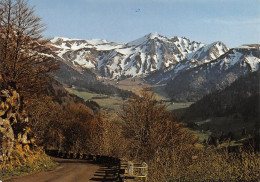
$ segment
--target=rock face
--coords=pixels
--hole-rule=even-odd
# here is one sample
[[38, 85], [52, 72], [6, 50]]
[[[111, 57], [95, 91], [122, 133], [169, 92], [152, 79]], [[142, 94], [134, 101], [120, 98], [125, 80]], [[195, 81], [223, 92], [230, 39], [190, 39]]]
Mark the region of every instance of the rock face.
[[223, 55], [217, 59], [208, 63], [201, 65], [181, 73], [174, 77], [168, 82], [166, 86], [166, 90], [173, 100], [180, 101], [195, 101], [199, 99], [203, 96], [215, 90], [220, 90], [228, 86], [238, 78], [250, 72], [254, 72], [258, 70], [260, 65], [260, 53], [259, 49], [252, 47], [237, 48], [231, 49]]
[[9, 92], [11, 91], [5, 90], [1, 90], [0, 97], [0, 130], [2, 137], [1, 146], [2, 152], [2, 156], [7, 157], [9, 157], [13, 149], [15, 139], [14, 132], [12, 125], [17, 122], [17, 113], [19, 109], [20, 105], [19, 100], [19, 96], [17, 92], [15, 91]]
[[155, 34], [150, 33], [138, 39], [128, 43], [121, 44], [110, 42], [103, 40], [84, 40], [61, 38], [57, 37], [52, 40], [51, 46], [55, 53], [55, 57], [65, 63], [76, 65], [78, 69], [85, 68], [89, 69], [103, 77], [115, 79], [122, 78], [140, 76], [145, 76], [157, 70], [175, 70], [176, 73], [181, 70], [190, 68], [200, 64], [205, 63], [217, 58], [229, 50], [222, 42], [217, 42], [207, 45], [184, 38], [178, 37], [177, 36], [170, 38], [154, 33]]
[[27, 130], [20, 130], [20, 128], [24, 128], [25, 129], [27, 124], [28, 120], [23, 111], [22, 110], [21, 99], [18, 93], [14, 90], [10, 89], [11, 90], [1, 90], [0, 93], [0, 131], [1, 139], [0, 144], [1, 154], [4, 158], [4, 160], [10, 157], [12, 151], [14, 146], [14, 142], [17, 141], [22, 144], [27, 144], [29, 143], [27, 139]]

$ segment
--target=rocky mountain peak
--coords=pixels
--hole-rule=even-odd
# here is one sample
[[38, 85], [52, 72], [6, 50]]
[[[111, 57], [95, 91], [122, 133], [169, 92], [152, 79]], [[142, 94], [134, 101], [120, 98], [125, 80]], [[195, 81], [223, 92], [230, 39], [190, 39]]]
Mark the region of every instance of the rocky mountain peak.
[[156, 32], [154, 33], [150, 33], [133, 41], [127, 43], [126, 45], [129, 46], [140, 46], [148, 43], [149, 41], [154, 40], [158, 40], [167, 41], [168, 38], [159, 34]]
[[133, 41], [124, 44], [114, 43], [101, 39], [84, 40], [76, 39], [71, 39], [59, 37], [55, 37], [51, 42], [56, 55], [65, 62], [71, 63], [75, 66], [93, 70], [101, 76], [116, 79], [126, 77], [144, 76], [158, 70], [173, 70], [177, 73], [182, 70], [188, 69], [198, 65], [200, 61], [208, 62], [219, 57], [227, 51], [228, 49], [222, 42], [217, 42], [208, 45], [198, 42], [192, 41], [184, 37], [176, 37], [168, 38], [157, 33], [150, 33]]

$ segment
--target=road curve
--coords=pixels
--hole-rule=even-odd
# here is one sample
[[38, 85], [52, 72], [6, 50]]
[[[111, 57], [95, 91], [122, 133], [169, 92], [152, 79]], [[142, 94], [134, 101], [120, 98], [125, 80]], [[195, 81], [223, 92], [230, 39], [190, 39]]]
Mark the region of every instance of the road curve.
[[92, 164], [85, 160], [73, 159], [63, 159], [55, 158], [53, 159], [60, 164], [57, 167], [50, 171], [41, 172], [26, 176], [14, 178], [6, 181], [4, 182], [85, 182], [104, 181], [113, 181], [111, 180], [105, 179], [104, 166], [100, 166], [96, 164]]

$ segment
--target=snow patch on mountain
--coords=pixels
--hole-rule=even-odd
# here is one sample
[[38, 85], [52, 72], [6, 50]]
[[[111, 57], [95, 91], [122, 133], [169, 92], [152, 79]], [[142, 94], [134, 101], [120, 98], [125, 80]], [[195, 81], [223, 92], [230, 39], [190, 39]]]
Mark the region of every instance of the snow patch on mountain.
[[85, 68], [90, 68], [88, 69], [95, 68], [95, 65], [90, 61], [92, 60], [87, 60], [86, 57], [88, 53], [91, 53], [89, 52], [80, 52], [73, 61], [74, 65], [76, 63]]
[[260, 65], [260, 59], [256, 57], [251, 54], [250, 55], [245, 57], [245, 62], [249, 64], [251, 68], [252, 73], [253, 72], [258, 70]]
[[200, 64], [199, 62], [205, 62], [205, 63], [217, 58], [229, 50], [223, 43], [219, 42], [207, 45], [199, 42], [191, 41], [184, 37], [176, 37], [168, 38], [157, 33], [150, 33], [138, 39], [124, 44], [111, 42], [101, 39], [84, 40], [63, 38], [61, 37], [55, 37], [52, 41], [51, 39], [52, 46], [57, 56], [65, 61], [71, 62], [81, 67], [95, 70], [100, 73], [101, 76], [115, 79], [123, 77], [132, 77], [144, 75], [144, 76], [158, 70], [171, 70], [175, 69], [175, 73], [194, 67]]

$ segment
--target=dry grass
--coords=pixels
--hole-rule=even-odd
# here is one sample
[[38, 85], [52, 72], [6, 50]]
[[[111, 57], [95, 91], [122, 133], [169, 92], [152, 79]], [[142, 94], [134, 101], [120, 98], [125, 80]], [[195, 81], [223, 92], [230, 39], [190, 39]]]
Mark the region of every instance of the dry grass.
[[244, 181], [259, 181], [259, 169], [260, 160], [258, 154], [251, 152], [242, 151], [242, 149], [240, 153], [229, 153], [224, 150], [217, 150], [213, 148], [203, 148], [194, 152], [195, 156], [190, 156], [186, 154], [179, 156], [180, 155], [172, 151], [171, 155], [162, 157], [161, 161], [151, 160], [150, 165], [149, 181], [153, 182], [164, 181], [168, 181], [172, 182], [179, 181], [213, 181], [227, 181], [231, 182]]
[[12, 154], [9, 161], [4, 162], [0, 165], [1, 173], [0, 179], [4, 180], [17, 176], [22, 176], [33, 173], [46, 170], [53, 168], [56, 164], [56, 163], [51, 160], [50, 157], [45, 154], [42, 148], [37, 148], [33, 150], [30, 150], [29, 146], [27, 145], [23, 147], [21, 145], [17, 145]]

